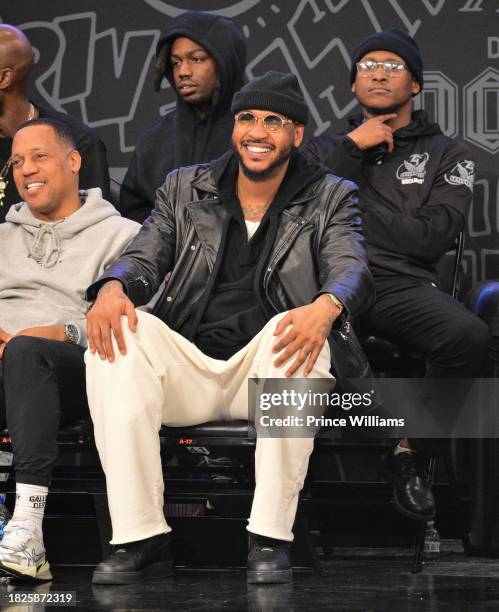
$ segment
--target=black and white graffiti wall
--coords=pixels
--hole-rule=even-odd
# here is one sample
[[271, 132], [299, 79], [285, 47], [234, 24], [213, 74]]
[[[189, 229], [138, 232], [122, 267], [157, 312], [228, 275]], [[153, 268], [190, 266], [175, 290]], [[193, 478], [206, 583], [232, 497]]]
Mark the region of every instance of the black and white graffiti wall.
[[171, 18], [187, 9], [214, 11], [234, 18], [240, 25], [248, 41], [249, 55], [247, 74], [249, 78], [270, 69], [293, 71], [298, 76], [310, 107], [311, 120], [308, 133], [317, 135], [328, 129], [340, 130], [356, 106], [349, 85], [350, 53], [360, 40], [374, 32], [391, 27], [402, 29], [414, 37], [421, 48], [425, 62], [425, 91], [416, 100], [417, 107], [424, 107], [448, 135], [467, 141], [477, 162], [474, 203], [468, 220], [465, 260], [467, 273], [466, 286], [483, 279], [499, 277], [499, 0], [128, 0], [52, 0], [48, 2], [18, 0], [0, 5], [0, 21], [17, 25], [25, 32], [36, 50], [36, 65], [30, 93], [33, 100], [77, 116], [100, 133], [107, 145], [113, 174], [120, 178], [126, 167], [138, 135], [176, 104], [174, 93], [164, 81], [161, 93], [153, 92], [151, 73], [155, 47], [160, 31]]

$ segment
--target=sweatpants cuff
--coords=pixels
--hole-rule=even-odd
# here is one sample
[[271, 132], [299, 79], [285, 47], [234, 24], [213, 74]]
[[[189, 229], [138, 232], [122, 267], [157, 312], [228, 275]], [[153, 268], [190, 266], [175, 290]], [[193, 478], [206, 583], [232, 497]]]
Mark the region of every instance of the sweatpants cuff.
[[294, 536], [292, 532], [277, 526], [266, 526], [262, 525], [258, 527], [250, 523], [246, 528], [248, 532], [253, 534], [271, 538], [274, 539], [291, 542], [294, 540]]
[[116, 545], [144, 540], [163, 533], [170, 533], [172, 530], [170, 526], [164, 520], [164, 524], [160, 526], [138, 529], [131, 531], [126, 531], [122, 533], [116, 530], [113, 530], [113, 537], [109, 544]]

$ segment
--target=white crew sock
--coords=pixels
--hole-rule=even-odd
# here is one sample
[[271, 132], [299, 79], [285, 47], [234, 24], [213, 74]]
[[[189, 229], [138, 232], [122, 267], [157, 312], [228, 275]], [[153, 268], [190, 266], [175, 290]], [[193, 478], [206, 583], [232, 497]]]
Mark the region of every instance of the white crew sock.
[[396, 455], [400, 453], [407, 452], [409, 453], [416, 452], [411, 449], [406, 447], [401, 446], [401, 442], [399, 442], [399, 444], [395, 447], [394, 451], [394, 455]]
[[42, 530], [42, 524], [48, 491], [48, 487], [21, 483], [16, 483], [16, 500], [15, 509], [11, 521], [20, 521], [29, 520], [38, 529]]

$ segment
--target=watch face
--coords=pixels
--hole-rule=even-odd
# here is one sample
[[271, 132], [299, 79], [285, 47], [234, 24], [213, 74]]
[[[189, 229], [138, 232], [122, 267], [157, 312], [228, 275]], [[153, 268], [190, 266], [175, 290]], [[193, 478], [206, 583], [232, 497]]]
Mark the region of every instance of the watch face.
[[73, 324], [66, 324], [64, 330], [65, 333], [69, 341], [73, 343], [78, 344], [79, 340], [79, 332], [77, 327]]

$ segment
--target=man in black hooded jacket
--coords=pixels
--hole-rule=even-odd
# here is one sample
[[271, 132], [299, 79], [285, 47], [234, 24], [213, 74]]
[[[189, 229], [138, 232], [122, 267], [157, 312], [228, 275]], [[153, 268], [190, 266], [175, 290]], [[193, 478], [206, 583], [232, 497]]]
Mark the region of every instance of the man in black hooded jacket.
[[154, 206], [156, 189], [164, 183], [167, 173], [176, 168], [209, 161], [222, 155], [230, 146], [233, 121], [230, 106], [233, 95], [243, 85], [246, 56], [246, 43], [236, 24], [229, 18], [202, 12], [189, 11], [171, 20], [157, 45], [157, 59], [155, 88], [158, 92], [162, 81], [165, 76], [177, 93], [177, 107], [143, 134], [138, 141], [120, 193], [120, 210], [122, 215], [142, 223], [149, 215]]
[[[315, 138], [307, 143], [303, 154], [314, 160], [320, 160], [337, 174], [355, 181], [360, 189], [360, 204], [368, 249], [369, 265], [375, 281], [376, 302], [363, 318], [363, 327], [371, 332], [397, 341], [425, 356], [428, 364], [427, 377], [431, 388], [431, 379], [478, 376], [484, 363], [489, 334], [485, 324], [441, 289], [436, 265], [463, 229], [472, 198], [475, 165], [463, 144], [444, 135], [438, 125], [430, 122], [424, 111], [412, 112], [412, 98], [423, 88], [423, 64], [418, 47], [413, 39], [399, 30], [393, 29], [371, 35], [353, 52], [351, 77], [352, 89], [364, 112], [359, 116], [351, 118], [349, 133]], [[412, 518], [425, 520], [434, 517], [435, 508], [427, 473], [427, 455], [435, 452], [439, 443], [404, 439], [386, 458], [387, 474], [394, 487], [394, 502], [398, 510]]]

